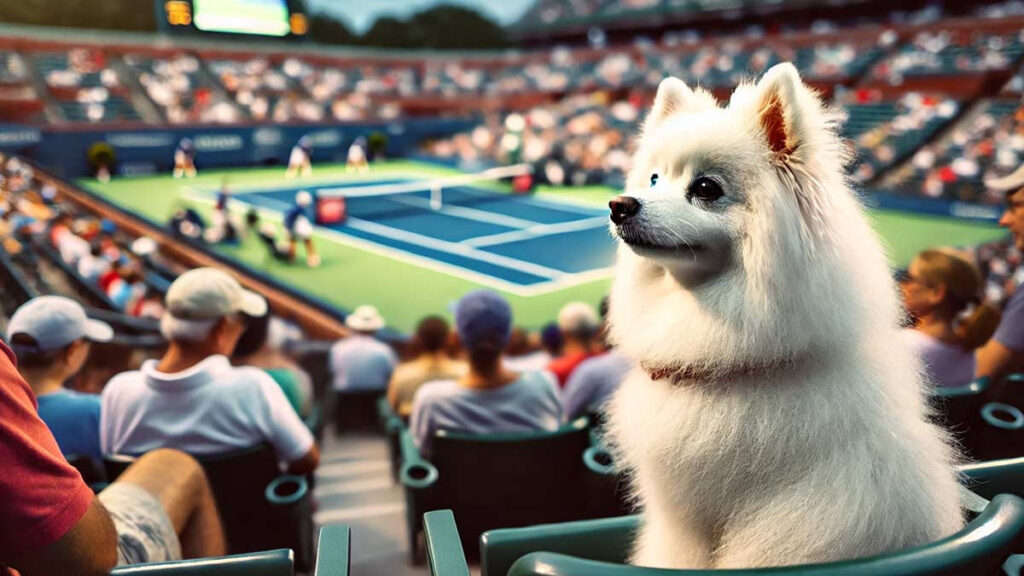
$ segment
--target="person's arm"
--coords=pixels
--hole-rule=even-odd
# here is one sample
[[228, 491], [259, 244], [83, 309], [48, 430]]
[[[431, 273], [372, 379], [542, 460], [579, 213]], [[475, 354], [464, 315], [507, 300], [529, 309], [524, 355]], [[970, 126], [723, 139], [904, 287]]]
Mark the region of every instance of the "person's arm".
[[117, 563], [117, 535], [110, 517], [98, 498], [94, 498], [87, 511], [61, 538], [41, 550], [25, 556], [11, 558], [8, 563], [24, 576], [51, 576], [61, 574], [73, 574], [77, 576], [106, 576]]
[[1024, 355], [1007, 347], [993, 337], [982, 347], [976, 351], [976, 368], [975, 377], [987, 377], [993, 380], [997, 380], [1010, 372], [1012, 368], [1024, 365]]
[[320, 460], [320, 453], [317, 445], [314, 443], [306, 454], [297, 460], [293, 461], [288, 464], [287, 473], [295, 475], [305, 475], [313, 472], [318, 467]]
[[976, 377], [986, 376], [993, 380], [997, 380], [1009, 373], [1012, 369], [1019, 369], [1024, 363], [1024, 337], [1024, 292], [1018, 291], [1011, 296], [1004, 310], [997, 330], [987, 343], [976, 351]]
[[253, 414], [258, 415], [259, 424], [265, 437], [274, 447], [279, 459], [287, 463], [287, 469], [289, 473], [300, 475], [311, 473], [319, 464], [319, 451], [312, 434], [289, 403], [280, 387], [264, 371], [254, 368], [246, 368], [258, 382], [261, 393], [256, 396], [259, 400], [259, 405], [253, 406]]

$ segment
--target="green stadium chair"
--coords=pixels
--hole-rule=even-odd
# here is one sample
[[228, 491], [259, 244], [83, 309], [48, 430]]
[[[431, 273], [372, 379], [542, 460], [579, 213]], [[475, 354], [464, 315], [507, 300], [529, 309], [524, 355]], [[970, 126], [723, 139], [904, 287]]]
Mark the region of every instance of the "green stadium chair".
[[[296, 573], [292, 550], [278, 549], [267, 551], [221, 557], [135, 565], [116, 568], [111, 572], [111, 576], [292, 576]], [[350, 564], [351, 536], [349, 527], [342, 525], [331, 525], [321, 528], [316, 563], [312, 576], [350, 576]]]
[[987, 460], [1016, 457], [1024, 455], [1024, 413], [1018, 407], [998, 402], [991, 402], [982, 406], [980, 410], [980, 423], [975, 435], [977, 446], [974, 454], [980, 459]]
[[328, 392], [334, 407], [334, 426], [335, 436], [340, 436], [345, 433], [354, 431], [367, 432], [379, 432], [378, 402], [385, 394], [385, 390], [357, 390], [353, 391], [334, 391]]
[[967, 487], [973, 492], [987, 499], [991, 500], [998, 494], [1004, 493], [1013, 494], [1024, 498], [1024, 457], [975, 463], [964, 465], [959, 468], [967, 479]]
[[279, 549], [269, 551], [221, 557], [135, 565], [115, 568], [110, 576], [292, 576], [294, 572], [291, 550]]
[[405, 421], [393, 410], [386, 396], [381, 396], [378, 400], [377, 409], [379, 424], [384, 431], [390, 465], [391, 475], [394, 482], [398, 482], [400, 478], [401, 462], [401, 443], [400, 436], [406, 425]]
[[1004, 380], [999, 390], [996, 400], [1016, 407], [1024, 411], [1024, 372], [1007, 376]]
[[407, 528], [412, 562], [419, 562], [423, 512], [436, 509], [452, 509], [460, 524], [465, 547], [471, 559], [478, 556], [478, 536], [488, 529], [592, 518], [608, 506], [592, 505], [588, 477], [596, 473], [585, 464], [585, 453], [591, 448], [587, 418], [581, 418], [553, 432], [480, 435], [440, 431], [433, 441], [433, 454], [430, 462], [421, 457], [409, 432], [404, 429], [401, 436], [402, 465], [401, 476], [406, 498]]
[[979, 435], [982, 427], [979, 411], [986, 400], [991, 381], [986, 376], [974, 380], [963, 386], [957, 387], [936, 387], [932, 389], [932, 403], [936, 406], [938, 422], [952, 432], [970, 455], [977, 459], [983, 458], [978, 452], [981, 446]]
[[[989, 575], [998, 574], [1003, 565], [1011, 566], [1018, 558], [1010, 557], [1024, 534], [1024, 499], [1008, 494], [997, 495], [991, 502], [965, 491], [965, 505], [970, 510], [978, 510], [972, 521], [959, 532], [932, 544], [870, 558], [831, 563], [762, 569], [730, 570], [667, 570], [636, 567], [623, 564], [638, 523], [638, 517], [593, 520], [552, 525], [490, 531], [485, 535], [481, 576], [717, 576], [853, 576], [874, 575], [897, 576], [930, 576]], [[425, 516], [429, 561], [433, 576], [465, 576], [468, 572], [453, 518], [448, 511], [436, 511]]]
[[[234, 553], [251, 552], [279, 548], [289, 548], [295, 551], [295, 565], [301, 571], [306, 571], [312, 560], [312, 501], [309, 480], [304, 477], [281, 474], [276, 455], [269, 444], [261, 444], [253, 447], [216, 455], [195, 456], [207, 475], [223, 521], [230, 551]], [[134, 457], [123, 455], [105, 456], [104, 462], [108, 478], [111, 482], [134, 461]]]

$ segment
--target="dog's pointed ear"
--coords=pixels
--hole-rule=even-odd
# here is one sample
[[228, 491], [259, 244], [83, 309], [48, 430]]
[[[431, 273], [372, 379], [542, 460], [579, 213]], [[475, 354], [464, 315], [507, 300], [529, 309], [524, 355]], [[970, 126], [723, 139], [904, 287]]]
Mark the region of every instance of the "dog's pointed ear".
[[806, 118], [804, 117], [801, 100], [810, 95], [802, 83], [796, 68], [791, 63], [781, 63], [768, 70], [757, 85], [757, 114], [759, 123], [770, 150], [783, 159], [795, 153], [806, 140]]
[[667, 118], [680, 113], [695, 111], [699, 107], [706, 106], [709, 96], [700, 90], [694, 92], [681, 79], [674, 77], [666, 77], [660, 83], [655, 98], [654, 103], [645, 123], [645, 129], [650, 129], [660, 124]]

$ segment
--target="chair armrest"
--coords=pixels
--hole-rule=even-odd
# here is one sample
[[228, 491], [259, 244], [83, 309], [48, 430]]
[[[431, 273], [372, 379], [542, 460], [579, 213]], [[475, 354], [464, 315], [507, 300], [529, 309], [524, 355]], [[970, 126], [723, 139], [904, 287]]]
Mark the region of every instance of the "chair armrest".
[[582, 456], [585, 467], [591, 472], [600, 476], [612, 476], [617, 475], [618, 471], [613, 458], [610, 452], [606, 447], [600, 433], [593, 429], [590, 432], [590, 445], [584, 452]]
[[615, 563], [624, 563], [635, 538], [635, 533], [639, 526], [639, 516], [634, 515], [518, 528], [496, 529], [485, 532], [481, 537], [481, 576], [505, 576], [515, 561], [532, 552], [542, 551], [562, 553], [578, 557]]
[[350, 575], [351, 555], [351, 531], [347, 525], [334, 524], [322, 527], [319, 536], [315, 565], [313, 576], [346, 576]]
[[471, 576], [453, 514], [451, 510], [439, 510], [424, 514], [424, 526], [427, 556], [432, 576]]
[[293, 576], [292, 550], [280, 549], [269, 551], [220, 557], [134, 565], [118, 567], [111, 571], [111, 576], [208, 576], [212, 574], [219, 576]]
[[419, 489], [425, 489], [431, 486], [437, 481], [439, 474], [435, 467], [421, 456], [409, 431], [404, 428], [400, 434], [400, 444], [402, 463], [400, 478], [402, 484], [408, 488]]
[[286, 506], [294, 504], [303, 499], [309, 493], [309, 483], [305, 477], [296, 475], [283, 474], [271, 481], [267, 486], [264, 494], [268, 503], [277, 506]]
[[960, 466], [958, 471], [968, 479], [967, 486], [971, 491], [991, 500], [996, 494], [1009, 493], [1024, 497], [1024, 457], [1014, 458], [975, 463]]
[[936, 396], [944, 398], [955, 398], [979, 395], [989, 387], [990, 381], [989, 377], [983, 376], [975, 379], [968, 383], [962, 386], [952, 387], [937, 387], [933, 388], [932, 393]]

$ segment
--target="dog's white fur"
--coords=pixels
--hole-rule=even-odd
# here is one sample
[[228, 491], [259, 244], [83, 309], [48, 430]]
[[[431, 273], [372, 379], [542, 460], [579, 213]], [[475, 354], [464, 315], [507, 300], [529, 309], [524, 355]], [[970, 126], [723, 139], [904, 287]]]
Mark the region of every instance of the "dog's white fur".
[[[675, 249], [660, 250], [621, 241], [610, 310], [613, 341], [638, 364], [615, 396], [610, 411], [610, 440], [617, 459], [629, 473], [644, 521], [632, 559], [638, 565], [673, 568], [778, 566], [862, 557], [934, 541], [962, 527], [954, 452], [942, 431], [926, 422], [925, 385], [917, 359], [901, 341], [897, 327], [902, 314], [885, 256], [844, 173], [844, 150], [836, 134], [835, 117], [788, 63], [770, 69], [757, 84], [740, 86], [723, 109], [705, 91], [693, 91], [675, 77], [663, 80], [643, 130], [625, 192], [643, 205], [631, 222], [633, 237]], [[687, 196], [688, 185], [701, 174], [721, 184], [726, 196], [709, 204]], [[687, 381], [653, 380], [641, 366], [652, 368], [690, 367], [705, 376]], [[613, 224], [613, 233], [624, 239], [630, 234]], [[758, 367], [754, 376], [735, 367]]]

